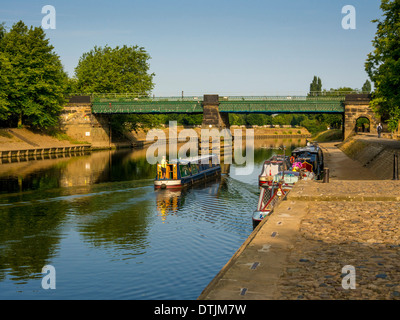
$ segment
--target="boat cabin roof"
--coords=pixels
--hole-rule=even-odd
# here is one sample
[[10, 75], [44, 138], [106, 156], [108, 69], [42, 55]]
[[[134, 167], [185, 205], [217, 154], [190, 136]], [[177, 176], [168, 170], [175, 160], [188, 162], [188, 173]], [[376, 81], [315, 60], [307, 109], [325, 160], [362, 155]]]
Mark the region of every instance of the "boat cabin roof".
[[179, 164], [186, 165], [190, 163], [191, 164], [199, 164], [203, 163], [204, 164], [209, 162], [210, 160], [217, 159], [217, 155], [211, 154], [212, 155], [208, 155], [193, 157], [181, 159], [174, 159], [170, 161], [170, 164]]
[[305, 152], [312, 153], [318, 153], [320, 149], [319, 146], [315, 145], [309, 145], [311, 146], [301, 147], [297, 148], [292, 151], [292, 154], [307, 153]]

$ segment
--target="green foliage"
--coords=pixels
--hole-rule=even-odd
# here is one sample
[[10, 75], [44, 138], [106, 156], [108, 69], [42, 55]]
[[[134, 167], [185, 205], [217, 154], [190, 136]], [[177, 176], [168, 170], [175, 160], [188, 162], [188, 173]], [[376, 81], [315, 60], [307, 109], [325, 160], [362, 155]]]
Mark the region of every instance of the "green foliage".
[[11, 64], [9, 60], [6, 55], [2, 52], [0, 52], [0, 108], [0, 120], [6, 120], [10, 117], [11, 113], [10, 104], [8, 100], [8, 94], [7, 94], [10, 90], [10, 84], [9, 75], [11, 72]]
[[271, 117], [264, 114], [257, 114], [251, 113], [253, 114], [248, 114], [246, 117], [246, 125], [254, 126], [252, 125], [262, 126], [270, 123], [270, 119], [268, 118]]
[[[291, 125], [292, 127], [299, 126], [305, 127], [310, 133], [315, 134], [325, 130], [329, 127], [332, 129], [337, 129], [341, 128], [342, 122], [342, 116], [335, 114], [280, 114], [272, 116], [261, 114], [250, 114], [246, 115], [238, 114], [230, 114], [229, 117], [231, 125], [247, 125], [251, 126], [255, 125], [259, 126], [270, 125], [275, 125], [280, 126], [287, 125]], [[299, 130], [297, 133], [301, 133]]]
[[112, 48], [106, 45], [104, 48], [95, 46], [91, 51], [83, 54], [75, 70], [75, 74], [77, 79], [77, 88], [80, 92], [87, 93], [137, 93], [141, 95], [149, 95], [154, 86], [153, 81], [154, 74], [148, 74], [150, 66], [148, 62], [150, 56], [143, 47], [133, 46], [129, 47], [125, 45], [121, 47]]
[[323, 122], [314, 115], [309, 115], [306, 119], [301, 122], [301, 126], [305, 127], [312, 135], [314, 135], [319, 132], [323, 131], [327, 129], [327, 127], [326, 123]]
[[[68, 92], [94, 93], [98, 92], [103, 93], [136, 93], [140, 96], [149, 96], [154, 86], [153, 80], [154, 74], [149, 73], [150, 66], [148, 62], [150, 56], [143, 47], [133, 46], [129, 47], [125, 45], [121, 47], [112, 48], [108, 46], [102, 47], [95, 47], [89, 52], [83, 54], [75, 70], [75, 78], [69, 80], [68, 87]], [[155, 127], [166, 121], [166, 116], [162, 115], [113, 115], [111, 118], [111, 125], [114, 131], [121, 133], [126, 130], [135, 130], [142, 128]]]
[[229, 114], [229, 121], [231, 125], [238, 125], [236, 126], [246, 125], [246, 115], [242, 114], [238, 114], [232, 113], [233, 114]]
[[42, 28], [34, 27], [29, 28], [20, 20], [7, 33], [3, 25], [0, 29], [0, 65], [1, 69], [0, 82], [0, 119], [18, 119], [18, 125], [28, 124], [35, 128], [47, 128], [58, 124], [58, 117], [65, 102], [64, 96], [67, 78], [59, 58], [53, 51], [54, 47], [49, 44], [49, 40], [45, 38], [45, 34]]
[[324, 114], [324, 117], [322, 121], [326, 123], [331, 129], [338, 129], [341, 127], [343, 119], [342, 115], [334, 114]]
[[324, 95], [330, 95], [343, 94], [347, 94], [351, 92], [358, 92], [359, 90], [351, 88], [352, 87], [340, 87], [336, 89], [331, 88], [329, 91], [323, 91], [327, 93]]
[[311, 96], [318, 95], [322, 90], [322, 82], [320, 78], [316, 76], [315, 75], [310, 85], [310, 94]]
[[320, 142], [326, 142], [343, 140], [343, 134], [342, 130], [336, 129], [332, 130], [323, 131], [316, 136], [313, 139], [313, 141]]
[[383, 10], [383, 20], [373, 20], [372, 22], [377, 23], [377, 29], [373, 44], [374, 48], [373, 52], [369, 53], [365, 65], [366, 71], [374, 84], [375, 90], [372, 95], [371, 107], [379, 114], [385, 117], [389, 117], [388, 125], [389, 129], [393, 131], [397, 129], [400, 116], [400, 93], [399, 89], [400, 83], [400, 1], [396, 1], [382, 0], [380, 8]]
[[365, 83], [363, 84], [362, 88], [362, 92], [369, 93], [370, 93], [372, 89], [371, 84], [371, 82], [367, 79]]

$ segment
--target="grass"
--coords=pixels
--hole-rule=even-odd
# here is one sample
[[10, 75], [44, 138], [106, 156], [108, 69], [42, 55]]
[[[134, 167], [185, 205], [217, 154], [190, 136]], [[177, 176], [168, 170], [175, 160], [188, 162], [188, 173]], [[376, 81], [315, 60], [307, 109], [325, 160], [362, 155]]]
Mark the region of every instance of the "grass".
[[11, 139], [13, 137], [8, 131], [4, 130], [0, 130], [0, 136]]
[[314, 141], [319, 142], [320, 142], [343, 141], [343, 134], [341, 129], [332, 129], [330, 130], [324, 131], [319, 133], [311, 139]]
[[64, 133], [58, 132], [52, 132], [50, 135], [54, 138], [55, 138], [61, 141], [68, 141], [72, 144], [89, 144], [88, 142], [84, 141], [79, 141], [75, 139], [71, 138], [71, 137]]

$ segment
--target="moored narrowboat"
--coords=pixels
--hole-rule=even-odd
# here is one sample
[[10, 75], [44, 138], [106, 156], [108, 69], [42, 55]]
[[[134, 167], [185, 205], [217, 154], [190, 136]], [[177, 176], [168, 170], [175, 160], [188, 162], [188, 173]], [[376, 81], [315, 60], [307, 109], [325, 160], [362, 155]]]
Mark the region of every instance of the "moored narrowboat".
[[293, 163], [293, 168], [295, 168], [297, 163], [298, 169], [307, 169], [305, 170], [314, 174], [316, 179], [318, 180], [322, 178], [324, 167], [324, 162], [323, 153], [320, 147], [316, 143], [312, 143], [308, 142], [306, 147], [301, 147], [297, 148], [292, 151]]
[[281, 155], [274, 155], [263, 163], [261, 174], [259, 176], [259, 186], [261, 186], [266, 183], [271, 184], [274, 176], [280, 172], [286, 170], [288, 170], [291, 166], [290, 162], [289, 157]]
[[172, 160], [165, 165], [165, 176], [163, 179], [162, 164], [157, 164], [157, 174], [154, 183], [154, 187], [163, 189], [168, 188], [180, 188], [191, 185], [202, 180], [215, 176], [220, 175], [221, 169], [217, 156], [210, 154], [212, 155], [207, 155], [189, 158]]
[[269, 185], [265, 183], [260, 189], [259, 201], [256, 209], [253, 213], [252, 217], [253, 223], [253, 229], [267, 216], [271, 214], [274, 208], [280, 200], [284, 199], [287, 194], [290, 190], [282, 181], [278, 183], [276, 181]]

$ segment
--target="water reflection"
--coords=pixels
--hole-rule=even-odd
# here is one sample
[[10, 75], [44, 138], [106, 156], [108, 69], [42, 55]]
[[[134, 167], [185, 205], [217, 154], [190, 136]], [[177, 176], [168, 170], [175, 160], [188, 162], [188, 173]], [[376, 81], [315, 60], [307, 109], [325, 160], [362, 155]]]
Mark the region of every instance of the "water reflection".
[[30, 278], [34, 278], [40, 273], [43, 266], [47, 264], [56, 253], [59, 246], [61, 236], [59, 228], [65, 218], [64, 212], [68, 209], [67, 203], [58, 203], [56, 207], [54, 203], [46, 203], [35, 206], [25, 207], [22, 214], [18, 207], [6, 207], [1, 208], [0, 221], [0, 281], [5, 279], [6, 270], [10, 270], [11, 279], [20, 283], [25, 281]]
[[[120, 276], [120, 281], [114, 278], [110, 288], [114, 298], [145, 299], [195, 298], [230, 257], [252, 230], [251, 214], [258, 201], [258, 188], [257, 177], [264, 160], [280, 150], [271, 149], [285, 144], [290, 153], [290, 141], [262, 142], [254, 151], [255, 170], [250, 176], [235, 175], [235, 165], [226, 165], [222, 177], [178, 191], [164, 190], [153, 190], [155, 167], [146, 161], [146, 149], [96, 152], [81, 157], [52, 159], [0, 165], [0, 286], [0, 298], [14, 298], [17, 291], [23, 292], [23, 296], [29, 298], [43, 296], [40, 290], [41, 270], [45, 264], [53, 264], [67, 279], [59, 285], [63, 290], [56, 290], [59, 298], [110, 298], [100, 289], [109, 274], [117, 272]], [[81, 282], [85, 281], [86, 292], [78, 293]], [[165, 272], [158, 270], [158, 265], [163, 265]], [[176, 274], [175, 279], [164, 274]], [[129, 278], [131, 282], [126, 283], [125, 278]]]
[[177, 213], [180, 208], [184, 205], [184, 191], [178, 190], [159, 189], [155, 190], [156, 194], [157, 211], [158, 211], [162, 221], [165, 222], [168, 215], [172, 215]]

